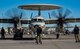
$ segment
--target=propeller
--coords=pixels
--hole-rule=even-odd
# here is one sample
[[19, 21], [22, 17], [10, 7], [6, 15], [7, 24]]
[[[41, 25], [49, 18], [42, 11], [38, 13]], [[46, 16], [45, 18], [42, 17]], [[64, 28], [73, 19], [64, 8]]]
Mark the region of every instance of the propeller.
[[[57, 27], [59, 27], [62, 31], [64, 24], [67, 24], [67, 22], [65, 20], [69, 16], [69, 14], [71, 14], [71, 11], [69, 9], [63, 10], [63, 8], [57, 10], [57, 12], [54, 12], [54, 11], [52, 12], [52, 16], [56, 17], [58, 19], [56, 21], [57, 22]], [[53, 13], [54, 12], [54, 13]]]
[[14, 24], [14, 28], [17, 28], [18, 23], [21, 23], [20, 19], [22, 18], [24, 12], [20, 9], [16, 8], [14, 8], [7, 10], [8, 11], [4, 14], [7, 16], [12, 19]]

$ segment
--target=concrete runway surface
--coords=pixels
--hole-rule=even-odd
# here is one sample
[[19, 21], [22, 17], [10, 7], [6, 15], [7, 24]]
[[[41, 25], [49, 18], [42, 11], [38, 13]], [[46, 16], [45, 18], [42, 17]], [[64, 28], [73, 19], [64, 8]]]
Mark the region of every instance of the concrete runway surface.
[[54, 39], [50, 40], [42, 40], [43, 44], [37, 44], [36, 45], [35, 40], [0, 40], [0, 49], [80, 49], [80, 41], [79, 43], [75, 43], [75, 40], [73, 39], [68, 39], [64, 40], [66, 39], [61, 40], [57, 39], [53, 40]]

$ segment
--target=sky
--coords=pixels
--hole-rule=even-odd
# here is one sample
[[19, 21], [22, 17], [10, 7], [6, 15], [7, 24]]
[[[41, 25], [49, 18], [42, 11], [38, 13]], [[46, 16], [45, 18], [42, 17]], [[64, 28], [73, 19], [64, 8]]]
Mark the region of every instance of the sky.
[[[5, 15], [6, 11], [13, 8], [16, 8], [21, 5], [34, 4], [55, 4], [60, 6], [64, 8], [64, 9], [68, 9], [72, 12], [70, 16], [71, 17], [76, 18], [80, 18], [80, 0], [0, 0], [0, 18], [5, 18], [9, 17]], [[31, 12], [35, 12], [34, 13], [33, 17], [38, 14], [37, 13], [38, 12], [32, 11], [27, 11], [26, 9], [26, 15], [22, 18], [30, 18], [30, 16]], [[48, 18], [47, 11], [45, 11], [43, 12], [46, 13], [41, 15], [45, 18]], [[78, 26], [80, 23], [77, 23]], [[52, 18], [54, 18], [53, 16]], [[49, 12], [49, 11], [48, 10], [48, 12]], [[36, 14], [35, 14], [35, 13], [36, 13]]]

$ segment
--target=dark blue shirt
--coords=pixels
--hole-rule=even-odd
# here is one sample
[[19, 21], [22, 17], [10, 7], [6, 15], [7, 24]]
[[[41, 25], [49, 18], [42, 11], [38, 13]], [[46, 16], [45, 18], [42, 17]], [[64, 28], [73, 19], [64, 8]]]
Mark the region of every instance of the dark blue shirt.
[[80, 28], [76, 27], [74, 29], [74, 34], [79, 34], [79, 29]]

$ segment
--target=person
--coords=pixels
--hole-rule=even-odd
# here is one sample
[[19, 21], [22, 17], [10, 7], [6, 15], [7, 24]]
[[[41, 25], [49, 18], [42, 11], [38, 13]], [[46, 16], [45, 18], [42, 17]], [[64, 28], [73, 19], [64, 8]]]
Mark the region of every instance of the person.
[[8, 34], [10, 35], [11, 34], [10, 29], [8, 26]]
[[69, 30], [66, 30], [65, 33], [67, 35], [69, 35]]
[[14, 35], [13, 39], [19, 39], [20, 35], [20, 30], [18, 28], [14, 28]]
[[59, 35], [60, 31], [58, 27], [56, 27], [56, 28], [56, 39], [59, 39], [60, 33]]
[[3, 27], [2, 26], [1, 33], [1, 38], [5, 38], [5, 31]]
[[20, 32], [19, 30], [20, 34], [20, 39], [24, 38], [23, 37], [23, 29], [20, 28]]
[[76, 42], [79, 42], [79, 29], [75, 24], [74, 30], [74, 34]]
[[17, 37], [17, 32], [18, 32], [17, 28], [13, 28], [14, 35], [13, 38], [14, 39], [18, 38]]
[[56, 32], [56, 39], [59, 39], [59, 32]]
[[42, 28], [38, 25], [35, 25], [36, 31], [37, 32], [36, 41], [37, 45], [38, 43], [42, 44], [42, 40], [41, 42], [42, 38], [41, 36], [42, 32]]

